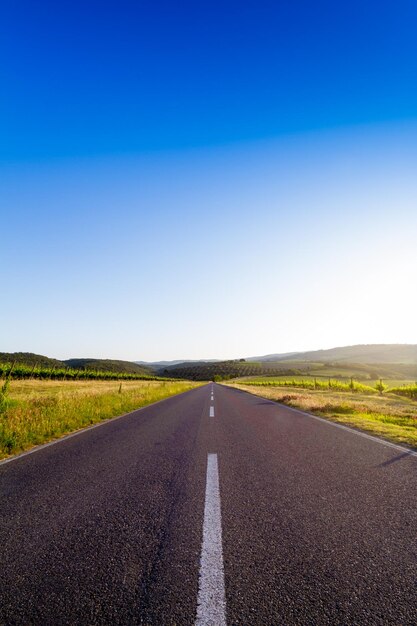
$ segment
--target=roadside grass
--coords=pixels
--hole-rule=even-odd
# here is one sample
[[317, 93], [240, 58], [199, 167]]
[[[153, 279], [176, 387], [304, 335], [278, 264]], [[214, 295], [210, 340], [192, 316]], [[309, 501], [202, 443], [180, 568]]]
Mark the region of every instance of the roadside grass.
[[17, 453], [96, 423], [142, 407], [157, 401], [199, 386], [199, 384], [188, 381], [163, 382], [159, 381], [57, 381], [23, 380], [10, 382], [9, 388], [2, 398], [0, 410], [0, 459]]
[[372, 394], [340, 392], [333, 390], [318, 390], [289, 387], [263, 386], [235, 382], [222, 384], [245, 390], [253, 394], [291, 406], [320, 416], [335, 422], [354, 427], [397, 443], [407, 444], [417, 450], [417, 402], [405, 397], [400, 397], [396, 395], [380, 395]]

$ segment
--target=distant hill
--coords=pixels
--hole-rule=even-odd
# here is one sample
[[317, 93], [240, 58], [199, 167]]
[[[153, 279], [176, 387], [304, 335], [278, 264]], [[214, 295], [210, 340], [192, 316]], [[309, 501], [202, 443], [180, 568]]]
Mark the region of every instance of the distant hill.
[[65, 365], [71, 368], [80, 369], [84, 369], [122, 373], [130, 373], [148, 375], [153, 373], [150, 368], [139, 365], [134, 362], [119, 360], [98, 359], [90, 358], [75, 358], [64, 361]]
[[55, 368], [65, 367], [65, 362], [45, 356], [32, 353], [21, 352], [11, 353], [4, 353], [0, 352], [0, 363], [11, 363], [15, 362], [19, 364], [23, 364], [31, 366], [35, 365], [39, 366], [48, 367], [57, 367]]
[[188, 361], [161, 361], [152, 363], [105, 359], [83, 358], [74, 358], [63, 361], [31, 353], [0, 353], [0, 363], [16, 363], [39, 367], [62, 368], [67, 367], [80, 370], [91, 370], [135, 374], [142, 376], [152, 376], [156, 374], [160, 376], [198, 380], [218, 380], [249, 376], [272, 376], [277, 375], [294, 376], [312, 373], [319, 375], [318, 368], [323, 367], [340, 368], [344, 371], [353, 365], [356, 372], [366, 378], [385, 377], [398, 378], [405, 376], [413, 379], [417, 378], [417, 345], [405, 344], [371, 344], [340, 347], [324, 350], [271, 354], [263, 356], [223, 361], [212, 360]]
[[159, 369], [169, 367], [180, 365], [192, 364], [197, 365], [205, 363], [211, 363], [218, 362], [218, 359], [198, 360], [184, 360], [180, 360], [160, 361], [153, 362], [139, 361], [135, 361], [136, 364], [155, 369]]
[[287, 358], [296, 359], [299, 352], [289, 352], [287, 353], [282, 353], [263, 355], [265, 356], [248, 357], [244, 360], [251, 362], [268, 362], [266, 361], [277, 362]]
[[[345, 362], [363, 364], [400, 364], [417, 365], [417, 345], [411, 344], [361, 344], [359, 345], [339, 347], [330, 349], [301, 352], [273, 353], [261, 356], [251, 356], [244, 359], [245, 363], [281, 363], [290, 361], [291, 363], [302, 362]], [[142, 365], [150, 367], [156, 370], [175, 368], [187, 369], [191, 367], [200, 367], [209, 364], [217, 364], [221, 369], [225, 363], [238, 363], [239, 359], [225, 361], [214, 359], [210, 360], [193, 360], [183, 361], [179, 360], [152, 362], [136, 362]]]
[[347, 361], [351, 363], [367, 363], [365, 364], [380, 363], [417, 364], [417, 345], [409, 344], [363, 344], [351, 346], [339, 347], [326, 350], [321, 350], [305, 352], [301, 352], [291, 355], [285, 355], [276, 360], [284, 361], [288, 360], [336, 362]]
[[118, 360], [114, 360], [87, 358], [79, 358], [64, 360], [59, 360], [32, 353], [27, 353], [20, 352], [16, 353], [0, 353], [0, 363], [13, 363], [22, 364], [30, 366], [45, 367], [64, 368], [68, 367], [74, 369], [83, 370], [87, 369], [89, 370], [104, 371], [118, 373], [130, 373], [147, 376], [154, 375], [154, 371], [150, 367], [141, 366], [133, 362]]
[[417, 364], [417, 345], [411, 344], [360, 344], [351, 346], [338, 347], [330, 349], [301, 352], [277, 353], [254, 357], [247, 357], [247, 361], [265, 362], [269, 361], [274, 362], [289, 361], [321, 361], [325, 362], [336, 361], [347, 361], [357, 363], [390, 363]]
[[167, 376], [177, 378], [184, 378], [194, 380], [220, 380], [246, 376], [277, 375], [299, 375], [310, 366], [301, 366], [284, 363], [266, 362], [251, 362], [244, 359], [236, 360], [213, 362], [203, 362], [199, 363], [187, 362], [157, 370], [158, 376]]
[[290, 361], [283, 360], [279, 362], [266, 361], [262, 362], [248, 361], [244, 362], [234, 361], [226, 361], [210, 364], [182, 364], [155, 371], [160, 376], [204, 381], [209, 380], [225, 380], [235, 378], [264, 376], [284, 376], [288, 377], [301, 376], [349, 377], [353, 376], [358, 380], [365, 380], [382, 378], [387, 379], [417, 379], [417, 364], [387, 363], [375, 363], [371, 364], [357, 363], [349, 363], [349, 361]]
[[158, 375], [203, 380], [224, 379], [251, 376], [272, 376], [281, 375], [290, 376], [305, 375], [314, 371], [314, 375], [319, 374], [319, 369], [325, 365], [340, 369], [342, 373], [356, 365], [357, 375], [365, 378], [376, 378], [380, 376], [394, 378], [408, 377], [415, 378], [417, 374], [417, 346], [406, 344], [370, 344], [335, 348], [327, 350], [279, 354], [272, 354], [261, 357], [254, 357], [225, 361], [193, 363], [194, 362], [181, 363], [159, 369]]

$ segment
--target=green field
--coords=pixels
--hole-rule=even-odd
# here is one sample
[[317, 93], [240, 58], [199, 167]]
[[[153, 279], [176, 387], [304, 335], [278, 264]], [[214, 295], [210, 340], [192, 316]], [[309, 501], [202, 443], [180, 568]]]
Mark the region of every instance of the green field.
[[196, 383], [184, 381], [106, 381], [102, 380], [86, 381], [70, 381], [12, 380], [4, 394], [0, 394], [0, 459], [29, 448], [106, 419], [114, 417], [195, 387]]
[[290, 377], [286, 376], [256, 377], [248, 377], [235, 379], [235, 382], [240, 382], [244, 384], [263, 386], [274, 386], [295, 387], [315, 389], [324, 389], [331, 388], [343, 391], [358, 391], [371, 393], [378, 392], [381, 381], [385, 387], [384, 392], [398, 391], [401, 388], [412, 387], [416, 386], [416, 382], [412, 380], [402, 379], [374, 379], [358, 380], [353, 375], [349, 376], [338, 376], [336, 372], [334, 375], [307, 375]]

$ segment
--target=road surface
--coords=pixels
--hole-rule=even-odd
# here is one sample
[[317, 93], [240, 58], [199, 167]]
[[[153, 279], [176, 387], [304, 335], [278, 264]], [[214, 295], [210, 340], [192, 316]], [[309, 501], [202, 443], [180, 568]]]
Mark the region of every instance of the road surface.
[[145, 624], [152, 625], [280, 625], [417, 624], [416, 455], [233, 388], [209, 384], [140, 410], [0, 465], [0, 624], [39, 625]]

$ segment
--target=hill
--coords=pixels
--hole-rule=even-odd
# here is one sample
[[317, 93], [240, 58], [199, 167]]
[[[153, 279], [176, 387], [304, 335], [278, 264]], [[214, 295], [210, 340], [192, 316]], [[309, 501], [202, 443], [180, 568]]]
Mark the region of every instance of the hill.
[[105, 359], [85, 358], [74, 358], [63, 361], [31, 353], [0, 353], [0, 363], [15, 363], [24, 365], [58, 369], [70, 368], [79, 371], [93, 371], [144, 376], [159, 376], [197, 380], [219, 380], [251, 376], [297, 376], [311, 374], [315, 376], [334, 376], [338, 374], [342, 376], [355, 376], [362, 380], [379, 378], [417, 378], [417, 346], [409, 344], [370, 344], [352, 346], [338, 347], [326, 350], [291, 353], [271, 354], [260, 357], [220, 361], [213, 360], [189, 361], [161, 361], [152, 363]]
[[16, 353], [0, 353], [0, 363], [7, 364], [25, 365], [30, 367], [45, 368], [63, 369], [67, 368], [79, 370], [91, 370], [124, 374], [134, 374], [146, 376], [153, 376], [155, 373], [151, 368], [139, 365], [133, 362], [117, 360], [86, 358], [76, 358], [65, 360], [58, 360], [42, 355], [31, 353], [18, 352]]
[[282, 360], [286, 358], [291, 358], [296, 359], [299, 353], [297, 352], [290, 352], [288, 353], [282, 353], [270, 354], [262, 356], [248, 357], [244, 360], [251, 362], [266, 362], [270, 361], [273, 362], [277, 362]]
[[184, 378], [192, 380], [220, 380], [246, 376], [299, 375], [304, 371], [310, 369], [310, 364], [304, 365], [297, 364], [295, 365], [284, 363], [267, 362], [263, 363], [259, 362], [249, 362], [244, 359], [234, 360], [216, 362], [196, 363], [189, 362], [157, 370], [158, 376], [167, 376], [175, 378]]
[[[216, 375], [221, 375], [231, 372], [236, 372], [236, 376], [254, 375], [253, 372], [261, 367], [262, 375], [277, 374], [285, 369], [286, 374], [295, 374], [310, 368], [307, 364], [316, 363], [321, 364], [325, 363], [345, 366], [349, 364], [364, 365], [399, 365], [399, 371], [403, 370], [406, 365], [417, 365], [417, 345], [407, 344], [364, 344], [359, 345], [340, 347], [330, 349], [300, 352], [277, 353], [231, 360], [171, 361], [164, 361], [149, 363], [141, 362], [141, 364], [151, 367], [163, 375], [169, 373], [174, 376], [180, 373], [189, 375], [198, 380], [207, 380]], [[385, 374], [391, 368], [381, 368], [381, 373]]]
[[339, 347], [326, 350], [321, 350], [305, 352], [301, 352], [294, 355], [284, 355], [276, 360], [285, 361], [291, 360], [337, 362], [347, 361], [351, 363], [362, 363], [367, 364], [380, 363], [417, 364], [417, 345], [407, 344], [363, 344], [351, 346]]
[[90, 370], [103, 371], [119, 373], [128, 373], [145, 375], [149, 375], [154, 373], [149, 367], [141, 366], [134, 362], [119, 360], [100, 359], [88, 358], [75, 358], [64, 361], [64, 365], [71, 368], [83, 370], [87, 369]]
[[0, 363], [6, 364], [10, 363], [22, 364], [30, 366], [36, 365], [40, 367], [53, 367], [60, 368], [65, 367], [65, 362], [45, 356], [32, 353], [21, 352], [9, 353], [4, 353], [0, 352]]
[[362, 380], [373, 379], [381, 377], [395, 379], [410, 378], [414, 380], [417, 376], [417, 346], [406, 344], [368, 344], [305, 352], [267, 355], [263, 357], [252, 357], [243, 359], [214, 362], [191, 363], [181, 363], [158, 370], [158, 375], [199, 380], [216, 380], [254, 376], [297, 376], [310, 374], [316, 376], [354, 376]]
[[135, 361], [136, 364], [152, 368], [157, 370], [173, 366], [184, 365], [190, 365], [188, 364], [197, 365], [209, 363], [214, 363], [219, 361], [218, 359], [214, 359], [202, 360], [203, 359], [194, 360], [176, 359], [178, 360], [159, 361], [153, 362], [139, 361]]
[[371, 364], [353, 363], [346, 361], [339, 362], [299, 361], [266, 362], [249, 362], [227, 361], [211, 364], [185, 364], [157, 370], [158, 375], [199, 381], [210, 380], [223, 380], [246, 377], [266, 377], [283, 376], [287, 377], [308, 376], [348, 378], [352, 376], [361, 381], [380, 378], [389, 379], [408, 379], [417, 380], [417, 365], [397, 363], [375, 363]]

